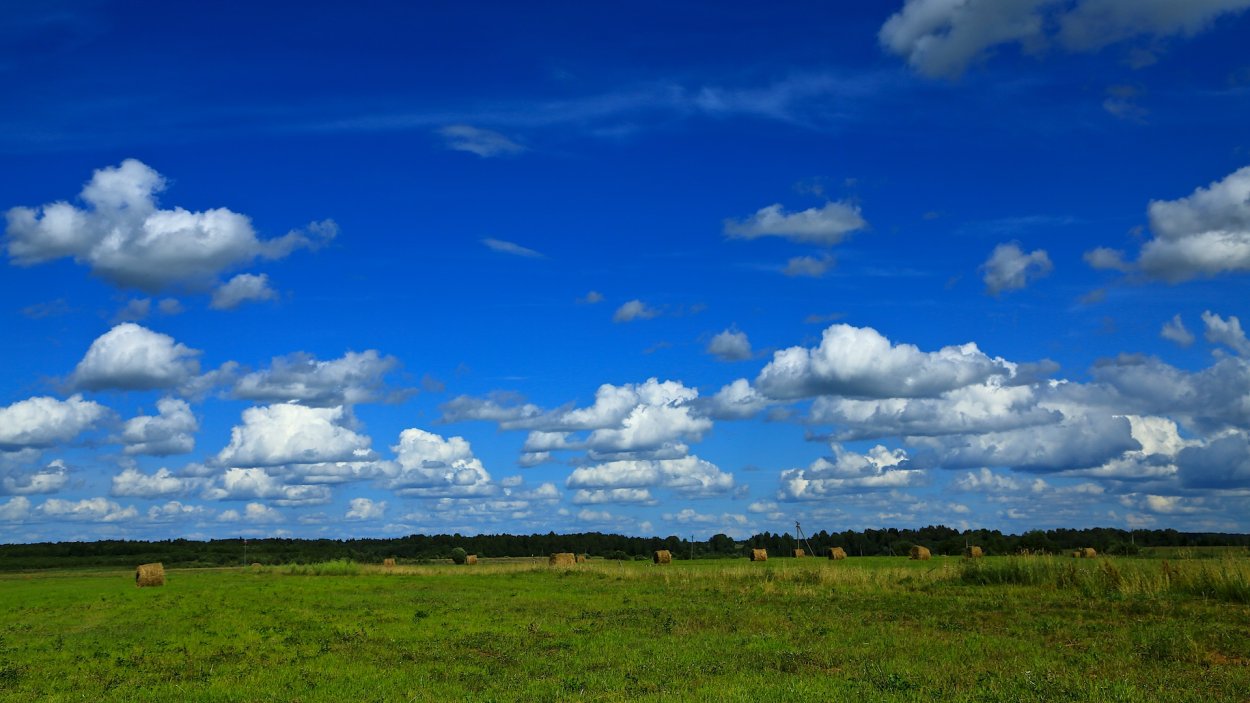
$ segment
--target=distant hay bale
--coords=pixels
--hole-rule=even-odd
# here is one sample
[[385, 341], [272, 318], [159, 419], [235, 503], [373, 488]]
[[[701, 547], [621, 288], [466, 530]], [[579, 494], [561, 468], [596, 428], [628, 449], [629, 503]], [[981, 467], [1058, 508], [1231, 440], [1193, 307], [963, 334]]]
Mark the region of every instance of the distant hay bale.
[[670, 564], [672, 561], [672, 556], [670, 550], [658, 550], [653, 553], [653, 562], [656, 564]]
[[476, 555], [466, 555], [466, 562], [465, 560], [466, 565], [474, 565], [478, 563], [478, 559]]
[[1083, 554], [1082, 550], [1075, 550], [1070, 554], [1074, 558], [1080, 558], [1084, 555]]
[[793, 558], [802, 558], [806, 556], [804, 549], [793, 549]]
[[918, 545], [913, 545], [909, 551], [909, 558], [913, 560], [928, 560], [931, 558], [931, 554], [928, 548]]
[[250, 565], [252, 569], [257, 569], [262, 568], [262, 564], [258, 562], [254, 562]]
[[582, 554], [577, 554], [575, 560], [577, 564], [586, 563], [587, 559], [586, 555]]
[[1090, 547], [1086, 547], [1081, 550], [1082, 558], [1097, 558], [1097, 553], [1095, 549]]
[[549, 566], [572, 566], [576, 564], [576, 555], [573, 553], [554, 553], [549, 556]]
[[383, 561], [383, 567], [394, 567], [396, 564], [396, 560], [393, 558], [385, 558]]
[[841, 560], [847, 558], [847, 552], [841, 547], [834, 547], [829, 550], [828, 558], [831, 560]]
[[964, 557], [970, 559], [983, 557], [984, 553], [981, 547], [975, 545], [966, 547], [964, 551]]
[[136, 570], [135, 579], [137, 587], [152, 587], [165, 585], [165, 572], [162, 563], [151, 563], [139, 565]]
[[767, 561], [768, 557], [767, 550], [765, 549], [751, 549], [750, 560], [753, 561]]

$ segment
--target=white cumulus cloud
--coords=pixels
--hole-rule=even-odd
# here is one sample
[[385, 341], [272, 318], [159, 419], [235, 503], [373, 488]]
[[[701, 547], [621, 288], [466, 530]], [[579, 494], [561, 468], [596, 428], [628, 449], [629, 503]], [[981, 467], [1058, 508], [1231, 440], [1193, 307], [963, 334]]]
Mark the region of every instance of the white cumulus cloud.
[[724, 223], [724, 233], [731, 238], [752, 239], [770, 236], [781, 237], [795, 242], [826, 245], [838, 244], [848, 234], [866, 227], [867, 223], [861, 215], [859, 205], [845, 202], [829, 202], [822, 206], [788, 214], [780, 204], [767, 205], [745, 220], [726, 219]]
[[393, 356], [384, 356], [374, 349], [358, 353], [349, 351], [343, 357], [326, 361], [319, 360], [307, 353], [296, 353], [272, 359], [270, 368], [246, 374], [237, 380], [232, 392], [235, 397], [262, 402], [296, 402], [304, 405], [324, 407], [356, 404], [388, 399], [386, 376], [399, 367], [399, 361]]
[[180, 399], [162, 398], [157, 403], [158, 416], [141, 415], [126, 421], [121, 436], [127, 454], [141, 454], [161, 456], [191, 452], [194, 447], [194, 433], [198, 431], [199, 425], [187, 402]]
[[260, 302], [278, 299], [278, 293], [270, 288], [268, 274], [245, 274], [237, 274], [227, 282], [217, 287], [213, 292], [210, 303], [211, 308], [219, 310], [231, 310], [247, 302]]
[[314, 408], [293, 404], [277, 404], [246, 409], [242, 414], [243, 424], [233, 427], [230, 442], [216, 457], [217, 464], [238, 467], [266, 467], [286, 464], [368, 460], [373, 457], [368, 436], [357, 434], [343, 424], [350, 419], [342, 407]]
[[366, 498], [354, 498], [349, 501], [349, 508], [345, 514], [345, 518], [349, 520], [373, 520], [380, 519], [384, 516], [387, 506], [386, 501], [376, 501]]
[[859, 398], [932, 397], [953, 389], [981, 382], [992, 376], [1007, 373], [1006, 362], [986, 356], [974, 343], [945, 347], [935, 352], [923, 352], [913, 345], [892, 343], [874, 329], [837, 324], [825, 329], [820, 345], [813, 349], [793, 347], [776, 352], [772, 360], [759, 374], [754, 384], [756, 389], [771, 398], [792, 399], [822, 395], [840, 395]]
[[279, 259], [300, 248], [314, 248], [335, 235], [337, 227], [330, 221], [312, 224], [307, 232], [294, 231], [275, 239], [259, 240], [248, 217], [223, 208], [194, 212], [182, 208], [160, 209], [155, 196], [166, 188], [166, 178], [138, 160], [127, 159], [118, 166], [98, 169], [80, 193], [85, 209], [63, 201], [36, 208], [16, 207], [7, 211], [6, 243], [10, 258], [19, 265], [33, 265], [69, 256], [115, 285], [153, 292], [176, 286], [201, 286], [214, 281], [225, 270], [247, 264], [259, 258]]
[[199, 372], [198, 351], [178, 343], [171, 337], [133, 323], [121, 323], [93, 341], [84, 357], [77, 366], [70, 379], [74, 387], [92, 390], [116, 389], [121, 390], [138, 390], [176, 387], [189, 383]]
[[72, 440], [83, 432], [93, 428], [110, 416], [111, 412], [104, 406], [92, 401], [86, 401], [79, 395], [74, 395], [63, 401], [47, 396], [37, 396], [0, 408], [0, 451], [14, 451], [29, 448], [41, 448]]
[[1048, 275], [1054, 267], [1046, 251], [1041, 249], [1025, 254], [1015, 242], [997, 245], [988, 259], [982, 264], [983, 280], [989, 293], [996, 296], [1004, 291], [1021, 289], [1037, 279]]
[[749, 359], [753, 356], [751, 346], [746, 334], [740, 331], [727, 329], [714, 336], [707, 346], [707, 352], [722, 361], [740, 361]]

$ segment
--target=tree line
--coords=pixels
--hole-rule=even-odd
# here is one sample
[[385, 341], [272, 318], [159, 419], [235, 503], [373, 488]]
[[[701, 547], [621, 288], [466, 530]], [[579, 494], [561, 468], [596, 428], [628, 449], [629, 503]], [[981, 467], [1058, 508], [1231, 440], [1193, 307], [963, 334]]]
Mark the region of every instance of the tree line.
[[257, 563], [266, 564], [313, 563], [343, 558], [364, 563], [380, 563], [387, 558], [413, 563], [450, 559], [456, 548], [486, 558], [542, 556], [555, 552], [572, 552], [610, 559], [649, 559], [654, 550], [669, 550], [675, 559], [739, 558], [753, 548], [767, 549], [772, 556], [790, 556], [797, 548], [824, 555], [830, 547], [841, 547], [851, 556], [905, 555], [912, 545], [926, 546], [936, 555], [960, 555], [967, 544], [979, 546], [989, 555], [1029, 552], [1059, 553], [1088, 546], [1108, 554], [1135, 554], [1148, 547], [1201, 547], [1224, 546], [1250, 547], [1250, 534], [1184, 533], [1170, 529], [1129, 531], [1111, 528], [1036, 530], [1013, 536], [996, 530], [959, 530], [939, 525], [915, 529], [872, 529], [831, 532], [821, 530], [802, 540], [788, 533], [763, 532], [740, 541], [719, 533], [702, 542], [679, 537], [639, 537], [595, 532], [560, 534], [413, 535], [384, 539], [294, 539], [290, 538], [138, 541], [126, 540], [16, 544], [0, 544], [0, 570], [105, 566], [125, 567], [148, 562], [162, 562], [169, 567], [212, 567]]

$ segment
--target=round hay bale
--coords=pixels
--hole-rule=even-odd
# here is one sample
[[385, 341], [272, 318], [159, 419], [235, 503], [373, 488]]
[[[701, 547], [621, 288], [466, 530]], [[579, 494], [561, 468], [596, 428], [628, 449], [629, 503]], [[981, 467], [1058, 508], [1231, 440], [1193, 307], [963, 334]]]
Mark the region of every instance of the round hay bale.
[[385, 558], [383, 561], [383, 567], [392, 567], [396, 566], [396, 560], [393, 558]]
[[253, 570], [263, 568], [262, 564], [258, 562], [253, 562], [250, 566]]
[[805, 550], [801, 549], [793, 549], [793, 558], [801, 558], [806, 557]]
[[964, 557], [969, 559], [980, 558], [984, 556], [982, 548], [974, 545], [966, 547], [964, 551]]
[[585, 563], [587, 559], [586, 555], [582, 554], [576, 554], [576, 563], [580, 564]]
[[909, 551], [909, 559], [916, 560], [929, 560], [931, 557], [930, 549], [919, 545], [913, 545]]
[[549, 566], [574, 566], [576, 563], [576, 555], [573, 553], [554, 553], [549, 556]]
[[671, 564], [672, 560], [672, 556], [670, 550], [658, 550], [653, 553], [653, 562], [656, 564]]
[[1097, 558], [1097, 553], [1095, 549], [1091, 547], [1086, 547], [1081, 550], [1082, 558]]
[[834, 547], [829, 550], [828, 558], [831, 560], [841, 560], [847, 558], [847, 552], [841, 547]]
[[753, 561], [765, 561], [768, 559], [768, 555], [766, 549], [751, 549], [750, 560]]
[[165, 572], [162, 563], [151, 563], [139, 565], [136, 570], [135, 579], [136, 587], [153, 587], [165, 585]]
[[466, 555], [466, 565], [474, 565], [478, 563], [478, 559], [476, 555]]

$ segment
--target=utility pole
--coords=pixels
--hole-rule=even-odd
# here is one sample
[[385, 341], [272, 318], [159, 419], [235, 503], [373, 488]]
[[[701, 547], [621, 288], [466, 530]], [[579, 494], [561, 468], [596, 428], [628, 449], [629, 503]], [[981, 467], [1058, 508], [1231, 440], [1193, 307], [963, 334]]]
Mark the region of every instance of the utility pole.
[[694, 537], [693, 533], [690, 537], [690, 560], [694, 561], [693, 560], [694, 556]]

